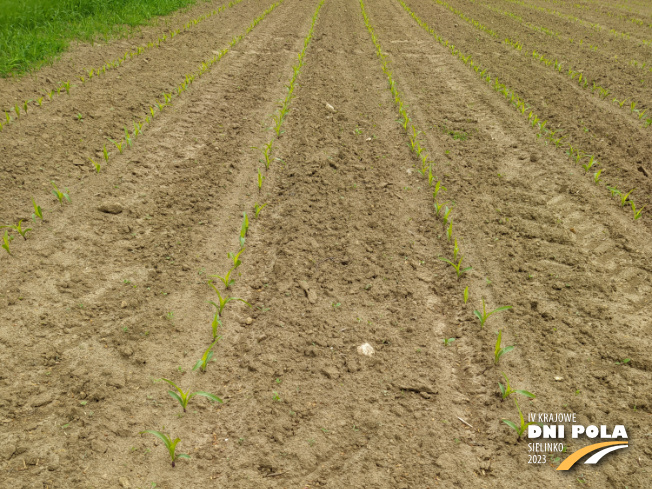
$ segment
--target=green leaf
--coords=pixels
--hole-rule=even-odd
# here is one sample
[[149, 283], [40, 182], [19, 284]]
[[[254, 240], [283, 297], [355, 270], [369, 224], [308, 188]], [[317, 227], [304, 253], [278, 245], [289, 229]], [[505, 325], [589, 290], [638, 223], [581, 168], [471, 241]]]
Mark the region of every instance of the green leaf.
[[139, 432], [139, 434], [147, 434], [145, 433], [151, 434], [162, 440], [168, 449], [172, 443], [170, 439], [164, 434], [158, 431], [152, 430], [147, 430]]
[[517, 390], [513, 392], [515, 392], [526, 396], [532, 398], [536, 398], [536, 396], [528, 391], [524, 390]]
[[202, 391], [198, 391], [191, 394], [194, 396], [202, 396], [216, 402], [223, 403], [222, 399], [213, 394]]
[[504, 419], [501, 421], [516, 431], [519, 432], [519, 429], [515, 423], [509, 420], [505, 419]]

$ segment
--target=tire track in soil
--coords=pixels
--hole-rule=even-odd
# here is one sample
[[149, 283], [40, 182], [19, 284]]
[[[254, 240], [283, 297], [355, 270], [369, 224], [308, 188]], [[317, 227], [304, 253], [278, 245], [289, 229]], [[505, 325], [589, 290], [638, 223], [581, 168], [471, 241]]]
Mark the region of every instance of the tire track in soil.
[[[291, 5], [258, 27], [221, 61], [221, 69], [205, 75], [140, 137], [132, 150], [124, 155], [90, 187], [75, 189], [81, 208], [69, 207], [49, 218], [50, 236], [28, 241], [21, 254], [22, 270], [12, 269], [2, 277], [3, 320], [0, 329], [0, 355], [8, 371], [21, 372], [15, 377], [3, 375], [5, 387], [0, 403], [7, 409], [1, 431], [12, 450], [2, 468], [8, 475], [7, 488], [28, 480], [38, 484], [116, 484], [122, 475], [139, 485], [154, 480], [163, 487], [175, 487], [176, 477], [184, 477], [192, 486], [210, 477], [189, 464], [179, 464], [174, 472], [167, 471], [162, 452], [135, 433], [143, 429], [165, 427], [183, 439], [178, 449], [197, 455], [197, 449], [211, 453], [218, 412], [225, 407], [196, 402], [187, 417], [177, 421], [177, 409], [160, 385], [149, 380], [165, 375], [187, 388], [204, 389], [227, 399], [231, 397], [226, 380], [213, 373], [192, 380], [176, 370], [179, 365], [188, 370], [206, 347], [210, 334], [209, 290], [199, 268], [211, 274], [216, 263], [225, 264], [226, 253], [236, 247], [241, 211], [252, 207], [257, 163], [249, 147], [261, 137], [261, 123], [267, 122], [308, 29], [314, 4], [287, 2]], [[96, 206], [102, 202], [123, 208], [120, 214], [99, 214]], [[175, 311], [172, 324], [163, 318], [168, 311]], [[10, 351], [22, 353], [19, 357], [9, 356]], [[227, 313], [226, 324], [234, 319]]]
[[[469, 339], [461, 353], [473, 359], [470, 373], [478, 387], [476, 401], [490, 399], [484, 421], [478, 411], [469, 421], [477, 427], [476, 417], [483, 421], [491, 454], [496, 454], [490, 474], [503, 482], [530, 483], [532, 475], [523, 470], [527, 448], [513, 442], [498, 422], [501, 417], [513, 418], [515, 409], [510, 405], [502, 407], [496, 393], [501, 369], [540, 397], [526, 409], [537, 412], [553, 412], [568, 409], [578, 413], [583, 421], [627, 425], [635, 444], [628, 458], [645, 457], [642, 444], [649, 427], [648, 415], [631, 410], [633, 405], [650, 407], [647, 323], [643, 311], [652, 294], [649, 260], [649, 233], [626, 218], [581, 176], [571, 174], [572, 168], [558, 153], [542, 145], [495, 94], [423, 31], [409, 26], [412, 21], [394, 1], [369, 9], [376, 32], [394, 62], [394, 73], [421, 128], [443, 127], [470, 135], [467, 140], [456, 140], [431, 129], [427, 131], [429, 147], [451, 150], [449, 158], [442, 156], [446, 186], [455, 202], [456, 224], [466, 239], [460, 245], [474, 269], [471, 296], [488, 293], [494, 297], [493, 305], [514, 304], [514, 315], [492, 318], [485, 331], [478, 332], [477, 320], [463, 310], [463, 339]], [[591, 473], [590, 481], [602, 487], [643, 482], [647, 470], [634, 470], [633, 474], [618, 474], [620, 459], [601, 464], [601, 472]], [[517, 348], [503, 359], [505, 366], [487, 371], [495, 340], [496, 320], [508, 322], [504, 344], [517, 344]], [[557, 487], [567, 482], [554, 474], [539, 471], [536, 476]], [[615, 361], [635, 356], [638, 360], [634, 369], [615, 368]], [[554, 381], [555, 374], [565, 377], [562, 385]], [[487, 288], [484, 277], [490, 277], [493, 286]], [[582, 396], [573, 396], [574, 389], [580, 389]]]
[[[243, 277], [252, 290], [253, 324], [222, 340], [220, 369], [238, 365], [233, 375], [240, 394], [231, 400], [232, 410], [225, 414], [218, 440], [228, 439], [224, 454], [240, 471], [221, 474], [219, 480], [227, 487], [294, 487], [332, 485], [339, 487], [427, 487], [436, 483], [439, 464], [445, 464], [453, 447], [472, 458], [469, 444], [456, 445], [455, 439], [471, 443], [474, 435], [452, 415], [468, 416], [467, 398], [456, 381], [455, 348], [444, 349], [442, 338], [454, 331], [448, 316], [450, 276], [440, 276], [436, 257], [443, 253], [437, 240], [432, 239], [437, 225], [432, 216], [427, 193], [406, 190], [412, 159], [396, 123], [394, 108], [356, 2], [328, 0], [323, 7], [283, 136], [276, 142], [276, 152], [288, 164], [277, 168], [266, 182], [274, 191], [266, 218], [254, 224], [247, 252], [257, 260], [258, 275]], [[372, 359], [357, 355], [356, 347], [367, 340], [378, 350]], [[324, 103], [333, 103], [337, 112], [331, 114]]]
[[[647, 204], [652, 187], [647, 166], [652, 150], [649, 128], [643, 128], [625, 114], [612, 113], [610, 118], [605, 118], [600, 102], [590, 94], [573, 87], [561, 86], [554, 74], [544, 73], [540, 76], [532, 76], [543, 68], [535, 65], [531, 73], [526, 71], [509, 56], [502, 56], [495, 50], [513, 50], [507, 45], [496, 46], [486, 42], [481, 44], [476, 41], [478, 34], [464, 22], [454, 29], [455, 17], [450, 12], [428, 0], [410, 0], [407, 4], [411, 10], [464, 53], [473, 54], [473, 59], [486, 67], [491, 66], [490, 73], [519, 94], [543, 120], [547, 120], [547, 128], [562, 129], [574, 146], [596, 156], [605, 169], [602, 180], [617, 188], [637, 189], [632, 196], [638, 206]], [[648, 227], [652, 224], [652, 218], [644, 213], [638, 223]], [[610, 200], [610, 195], [607, 189], [603, 189], [604, 200]], [[571, 93], [566, 93], [563, 88], [574, 88]], [[551, 99], [551, 94], [559, 93], [558, 98]], [[630, 210], [625, 210], [623, 214], [633, 215]], [[441, 21], [437, 20], [439, 16], [449, 20]]]
[[[247, 0], [198, 25], [192, 30], [178, 35], [179, 41], [166, 43], [138, 61], [129, 63], [99, 78], [78, 87], [69, 95], [57, 97], [46, 111], [35, 112], [0, 134], [0, 151], [3, 155], [0, 167], [0, 192], [0, 214], [2, 221], [16, 221], [31, 214], [30, 205], [32, 196], [41, 202], [44, 194], [50, 194], [50, 181], [55, 180], [60, 187], [72, 186], [71, 179], [79, 181], [95, 171], [88, 158], [103, 162], [102, 147], [106, 144], [111, 157], [107, 166], [111, 165], [118, 152], [107, 139], [121, 140], [125, 126], [131, 133], [134, 120], [142, 119], [151, 105], [161, 100], [163, 92], [168, 92], [179, 85], [187, 74], [195, 71], [200, 63], [211, 56], [213, 51], [223, 48], [273, 2]], [[79, 121], [76, 114], [82, 114], [83, 120]]]

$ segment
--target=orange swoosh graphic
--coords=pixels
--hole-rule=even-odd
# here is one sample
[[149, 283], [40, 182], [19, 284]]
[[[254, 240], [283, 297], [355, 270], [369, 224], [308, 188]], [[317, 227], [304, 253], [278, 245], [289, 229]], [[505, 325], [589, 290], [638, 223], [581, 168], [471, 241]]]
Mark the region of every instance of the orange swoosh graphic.
[[580, 459], [586, 455], [590, 453], [605, 447], [616, 445], [626, 445], [629, 443], [626, 441], [616, 441], [614, 442], [605, 442], [593, 444], [583, 448], [574, 453], [566, 458], [559, 466], [556, 470], [568, 470]]

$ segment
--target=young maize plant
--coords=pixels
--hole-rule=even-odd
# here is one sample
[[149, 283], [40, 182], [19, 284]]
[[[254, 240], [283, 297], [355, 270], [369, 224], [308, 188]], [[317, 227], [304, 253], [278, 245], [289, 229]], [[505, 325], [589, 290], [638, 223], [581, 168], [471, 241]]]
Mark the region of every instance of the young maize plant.
[[5, 228], [13, 229], [14, 230], [19, 233], [20, 236], [25, 240], [26, 240], [26, 233], [32, 230], [32, 228], [22, 229], [22, 224], [23, 220], [20, 220], [17, 225], [0, 226], [0, 229]]
[[246, 212], [243, 212], [243, 221], [241, 226], [240, 237], [239, 235], [240, 247], [244, 249], [244, 246], [249, 227], [249, 222], [248, 217]]
[[184, 413], [187, 412], [187, 404], [193, 397], [198, 396], [202, 396], [207, 398], [212, 401], [223, 403], [223, 400], [213, 394], [201, 391], [191, 392], [189, 390], [185, 392], [176, 385], [175, 383], [168, 379], [164, 378], [156, 379], [156, 383], [162, 381], [166, 382], [175, 388], [177, 392], [172, 391], [168, 391], [168, 392], [172, 398], [178, 401], [182, 408]]
[[256, 203], [254, 207], [255, 213], [255, 218], [258, 218], [259, 214], [262, 210], [262, 209], [268, 205], [267, 203], [260, 205]]
[[463, 296], [464, 302], [464, 304], [467, 304], [469, 296], [469, 290], [467, 285], [464, 290]]
[[212, 281], [208, 281], [208, 285], [212, 287], [218, 297], [219, 305], [212, 301], [207, 301], [215, 307], [219, 318], [221, 318], [224, 309], [229, 302], [234, 301], [238, 301], [242, 302], [249, 307], [253, 307], [248, 302], [243, 299], [239, 298], [232, 297], [222, 296], [218, 289]]
[[521, 425], [517, 425], [517, 424], [507, 419], [502, 419], [503, 423], [504, 423], [508, 426], [516, 431], [519, 439], [521, 438], [526, 431], [528, 426], [533, 424], [540, 425], [539, 423], [531, 422], [526, 423], [524, 417], [520, 408], [516, 397], [513, 398], [519, 414], [520, 424]]
[[502, 306], [495, 309], [489, 312], [486, 311], [486, 306], [484, 298], [482, 300], [482, 312], [475, 310], [474, 311], [475, 316], [480, 320], [481, 325], [482, 329], [489, 317], [495, 313], [507, 310], [512, 308], [512, 306]]
[[96, 171], [96, 173], [100, 173], [101, 167], [101, 165], [93, 160], [92, 158], [89, 158], [90, 161], [93, 165]]
[[214, 355], [213, 348], [222, 337], [218, 337], [214, 339], [214, 340], [203, 354], [201, 358], [197, 362], [194, 366], [192, 370], [200, 369], [201, 372], [206, 373], [207, 365], [211, 360]]
[[472, 267], [461, 268], [463, 257], [460, 257], [460, 258], [456, 265], [456, 263], [452, 261], [442, 257], [438, 257], [438, 259], [445, 262], [452, 266], [455, 271], [456, 271], [457, 277], [458, 279], [462, 277], [462, 275], [472, 269]]
[[35, 198], [32, 198], [33, 208], [34, 208], [34, 212], [32, 215], [32, 219], [35, 223], [36, 221], [35, 217], [37, 217], [42, 220], [43, 220], [43, 216], [41, 207], [37, 205], [34, 199]]
[[507, 398], [513, 394], [520, 394], [533, 399], [537, 397], [530, 392], [525, 390], [516, 390], [512, 389], [509, 381], [505, 373], [501, 372], [505, 380], [505, 385], [498, 383], [501, 394], [503, 400]]
[[511, 351], [514, 349], [514, 346], [507, 346], [503, 348], [501, 346], [502, 334], [502, 330], [499, 330], [497, 340], [495, 344], [494, 359], [494, 365], [499, 365], [500, 359], [502, 355]]
[[265, 164], [266, 169], [269, 170], [270, 165], [271, 161], [272, 148], [274, 140], [270, 140], [267, 144], [261, 147], [250, 147], [253, 149], [258, 149], [262, 154], [265, 160], [259, 160], [260, 162]]
[[54, 182], [50, 182], [53, 188], [52, 192], [57, 198], [60, 204], [64, 204], [64, 199], [70, 203], [71, 201], [69, 194], [67, 189], [63, 192], [59, 190]]
[[259, 193], [261, 192], [263, 182], [266, 177], [262, 175], [262, 174], [259, 168], [258, 170], [257, 179], [257, 181]]
[[7, 230], [6, 229], [3, 238], [3, 242], [1, 246], [1, 247], [5, 249], [8, 254], [11, 255], [10, 244], [10, 242], [14, 239], [13, 236], [9, 235]]
[[163, 433], [158, 431], [152, 430], [146, 430], [138, 433], [141, 434], [151, 434], [162, 440], [168, 451], [171, 458], [171, 463], [172, 467], [176, 467], [176, 460], [181, 458], [190, 459], [191, 457], [186, 454], [176, 454], [176, 446], [181, 440], [177, 438], [173, 440], [169, 437]]

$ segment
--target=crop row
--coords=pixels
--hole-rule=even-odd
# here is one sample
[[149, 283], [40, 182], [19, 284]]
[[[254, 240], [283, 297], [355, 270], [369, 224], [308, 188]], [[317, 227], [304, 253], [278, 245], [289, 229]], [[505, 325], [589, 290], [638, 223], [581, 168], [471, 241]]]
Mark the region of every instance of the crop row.
[[[228, 47], [216, 52], [212, 57], [202, 62], [195, 72], [185, 75], [184, 79], [174, 88], [170, 92], [166, 92], [161, 95], [161, 99], [150, 105], [148, 113], [141, 119], [137, 121], [132, 121], [133, 127], [130, 129], [124, 128], [124, 137], [116, 140], [109, 138], [109, 143], [113, 144], [118, 154], [122, 154], [133, 145], [135, 141], [158, 114], [171, 105], [174, 100], [189, 88], [192, 83], [206, 73], [234, 46], [248, 34], [270, 13], [285, 1], [279, 0], [269, 7], [248, 26], [243, 33], [233, 38]], [[61, 205], [71, 202], [68, 190], [60, 191], [55, 183], [51, 181], [52, 191]], [[110, 153], [106, 144], [96, 152], [102, 156], [98, 160], [108, 164], [110, 159], [116, 155], [115, 151]], [[43, 219], [43, 209], [32, 199], [34, 210], [32, 219], [35, 223], [37, 218]], [[11, 256], [11, 243], [13, 236], [7, 234], [6, 228], [2, 246]], [[90, 156], [88, 160], [98, 174], [103, 166]], [[22, 221], [16, 225], [2, 226], [17, 231], [17, 233]]]
[[[243, 0], [234, 0], [221, 6], [217, 9], [189, 21], [181, 27], [166, 34], [154, 41], [150, 41], [141, 46], [136, 47], [135, 51], [129, 50], [121, 57], [114, 60], [107, 60], [101, 67], [84, 69], [77, 77], [81, 83], [91, 82], [94, 78], [98, 78], [107, 72], [120, 67], [128, 61], [143, 54], [150, 49], [160, 47], [162, 43], [172, 39], [182, 32], [188, 31], [198, 24], [213, 17], [226, 9], [239, 4]], [[70, 80], [61, 82], [61, 83], [35, 100], [27, 100], [20, 102], [15, 102], [12, 108], [4, 110], [4, 119], [0, 121], [0, 132], [7, 126], [27, 115], [30, 107], [42, 107], [45, 100], [52, 101], [54, 97], [63, 93], [70, 94], [70, 90], [75, 87]]]
[[[580, 48], [599, 53], [615, 64], [625, 62], [623, 58], [616, 56], [612, 56], [605, 52], [597, 46], [581, 38], [577, 39], [567, 38], [554, 31], [536, 25], [526, 21], [521, 17], [507, 10], [497, 8], [482, 2], [481, 7], [492, 11], [500, 15], [506, 16], [532, 30], [546, 34], [558, 40], [570, 43], [574, 49], [579, 46]], [[652, 72], [652, 68], [649, 63], [638, 61], [630, 58], [629, 65], [645, 70], [647, 72]]]
[[[612, 91], [608, 88], [602, 87], [586, 75], [587, 70], [581, 67], [573, 66], [565, 67], [565, 62], [558, 59], [549, 58], [540, 52], [540, 48], [535, 47], [532, 52], [532, 58], [561, 75], [566, 75], [572, 80], [577, 82], [578, 86], [591, 92], [601, 98], [607, 98]], [[622, 108], [626, 109], [636, 118], [643, 123], [643, 127], [652, 127], [652, 114], [648, 114], [646, 108], [641, 109], [641, 103], [629, 97], [614, 97], [612, 102]], [[507, 37], [504, 42], [520, 52], [525, 46], [520, 42], [514, 40]], [[481, 30], [485, 30], [472, 23], [470, 24]], [[441, 0], [432, 0], [438, 3], [442, 3]], [[582, 39], [578, 42], [582, 45]], [[645, 118], [646, 114], [651, 117]]]
[[[514, 4], [522, 6], [528, 9], [534, 10], [558, 17], [559, 18], [576, 22], [583, 26], [594, 30], [600, 32], [606, 31], [611, 35], [616, 38], [626, 39], [631, 40], [633, 35], [630, 33], [618, 31], [612, 28], [607, 31], [606, 30], [607, 28], [597, 23], [593, 23], [580, 18], [576, 16], [560, 12], [551, 8], [535, 5], [519, 0], [503, 0]], [[652, 44], [652, 40], [636, 39], [635, 37], [634, 40], [648, 46]], [[600, 12], [599, 8], [594, 10]]]
[[[246, 210], [243, 215], [239, 237], [239, 247], [237, 251], [228, 253], [231, 264], [229, 270], [223, 275], [210, 275], [209, 277], [218, 279], [223, 287], [222, 292], [213, 280], [209, 280], [207, 284], [215, 293], [214, 300], [207, 301], [215, 308], [211, 323], [212, 341], [195, 364], [192, 370], [205, 373], [214, 356], [214, 349], [222, 337], [220, 333], [224, 325], [224, 313], [226, 306], [230, 303], [238, 301], [252, 307], [245, 299], [229, 296], [229, 290], [235, 282], [234, 276], [241, 263], [240, 258], [245, 250], [245, 244], [249, 231], [249, 219]], [[293, 74], [288, 85], [288, 94], [282, 107], [289, 107], [296, 80], [303, 66], [307, 48], [313, 36], [314, 28], [325, 0], [321, 0], [313, 14], [311, 26], [305, 39], [303, 49], [299, 54], [297, 63], [293, 67]], [[187, 404], [194, 396], [202, 396], [221, 403], [223, 401], [215, 395], [202, 391], [195, 392], [185, 391], [168, 379], [163, 378], [156, 380], [165, 382], [174, 387], [174, 391], [168, 391], [169, 395], [179, 403], [185, 413]], [[144, 430], [139, 434], [151, 434], [163, 441], [171, 460], [172, 468], [178, 458], [190, 458], [187, 454], [176, 454], [176, 446], [181, 440], [177, 438], [173, 438], [162, 431], [154, 430]], [[281, 133], [281, 127], [285, 118], [283, 116], [273, 128], [278, 137]], [[255, 204], [255, 216], [257, 217], [263, 206]], [[261, 173], [259, 169], [258, 174], [258, 186], [260, 191], [262, 185]], [[278, 393], [274, 393], [274, 399], [278, 399]]]
[[[365, 25], [370, 35], [383, 71], [387, 78], [388, 86], [399, 114], [403, 118], [400, 122], [410, 141], [410, 148], [417, 158], [422, 162], [421, 155], [414, 143], [415, 137], [420, 133], [405, 108], [400, 90], [392, 73], [388, 57], [384, 53], [366, 11], [363, 0], [359, 0], [361, 10]], [[438, 195], [446, 189], [440, 180], [434, 183], [435, 178], [432, 173], [432, 166], [429, 165], [427, 177], [429, 186], [433, 188], [433, 194], [435, 213], [443, 222], [448, 241], [454, 240], [452, 260], [440, 257], [439, 259], [452, 266], [459, 281], [472, 267], [461, 268], [463, 258], [460, 254], [457, 239], [452, 237], [452, 221], [451, 210], [443, 203], [438, 203]], [[516, 394], [520, 394], [530, 398], [535, 398], [534, 394], [525, 390], [512, 388], [506, 373], [500, 372], [505, 380], [505, 384], [498, 382], [499, 392], [503, 400], [511, 396], [514, 401], [519, 417], [518, 424], [508, 419], [503, 419], [504, 423], [516, 431], [520, 439], [530, 423], [526, 423], [518, 402]], [[491, 310], [487, 310], [484, 297], [482, 300], [482, 310], [477, 309], [472, 312], [480, 323], [482, 329], [490, 317], [495, 314], [512, 308], [512, 306], [501, 306]], [[503, 355], [513, 350], [514, 346], [502, 346], [502, 330], [499, 330], [496, 342], [493, 346], [493, 359], [494, 366], [498, 366]], [[468, 286], [464, 288], [463, 295], [464, 304], [467, 304], [469, 297], [469, 290]], [[455, 338], [444, 338], [444, 346], [448, 346]], [[422, 165], [421, 173], [425, 176], [425, 169]], [[420, 144], [418, 148], [424, 148]]]
[[537, 136], [546, 140], [558, 148], [567, 149], [566, 153], [573, 162], [581, 166], [587, 174], [598, 166], [603, 167], [591, 175], [595, 185], [603, 184], [612, 196], [617, 196], [620, 200], [621, 206], [630, 205], [635, 220], [640, 219], [645, 205], [638, 207], [630, 196], [633, 190], [627, 192], [617, 189], [612, 185], [606, 185], [600, 177], [606, 170], [600, 162], [592, 154], [571, 145], [562, 134], [567, 131], [560, 128], [554, 131], [546, 126], [546, 121], [541, 119], [531, 108], [529, 104], [513, 89], [500, 82], [497, 76], [492, 76], [489, 72], [489, 68], [484, 68], [473, 60], [470, 54], [465, 54], [440, 35], [408, 7], [403, 0], [397, 0], [418, 25], [427, 32], [442, 46], [446, 48], [450, 53], [472, 69], [481, 79], [504, 97], [512, 107], [520, 113], [537, 132]]

